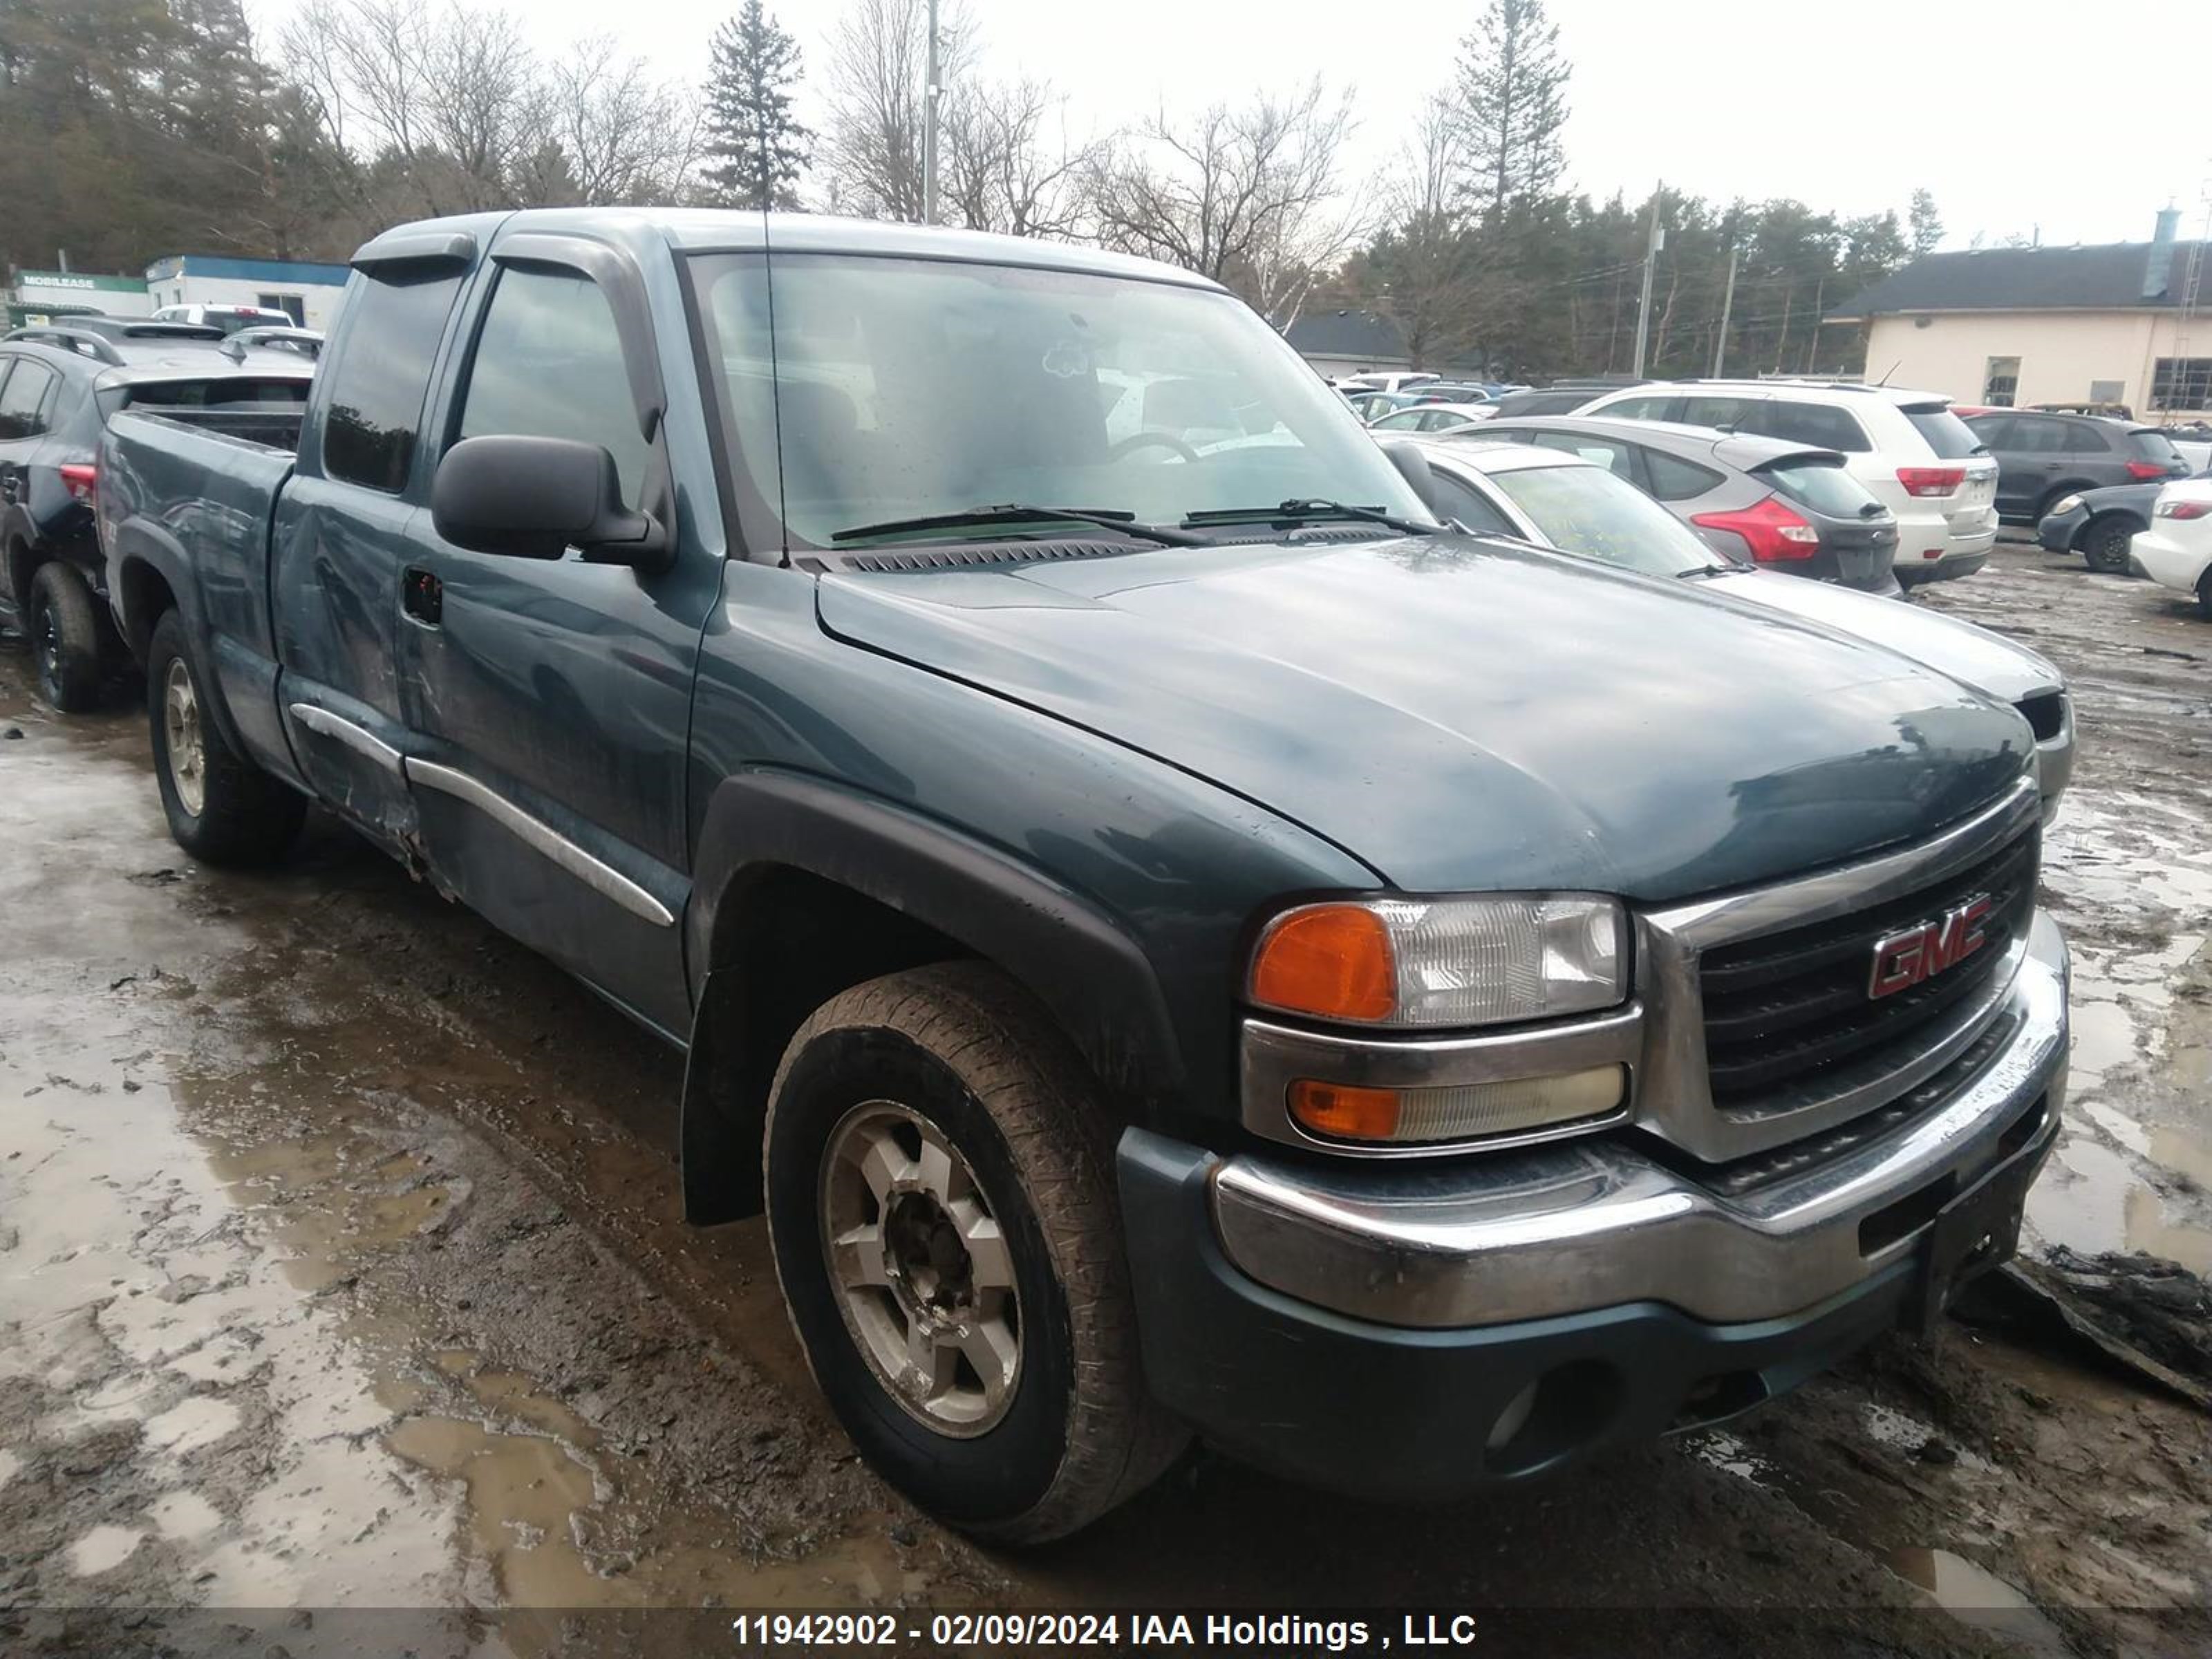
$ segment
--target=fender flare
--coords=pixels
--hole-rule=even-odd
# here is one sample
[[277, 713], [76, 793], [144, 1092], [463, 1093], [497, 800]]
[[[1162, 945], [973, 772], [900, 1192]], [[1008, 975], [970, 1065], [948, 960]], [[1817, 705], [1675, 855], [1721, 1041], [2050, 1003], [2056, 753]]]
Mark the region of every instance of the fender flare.
[[697, 992], [683, 1097], [681, 1144], [686, 1218], [703, 1225], [758, 1212], [763, 1091], [734, 1088], [747, 1040], [735, 960], [748, 901], [778, 873], [794, 870], [848, 890], [913, 919], [999, 967], [1037, 997], [1089, 1066], [1110, 1101], [1133, 1118], [1146, 1121], [1185, 1097], [1188, 1082], [1165, 997], [1139, 944], [1099, 907], [1009, 854], [894, 803], [811, 775], [755, 769], [724, 779], [711, 796], [698, 837], [692, 900], [684, 921], [686, 957]]
[[173, 596], [183, 620], [186, 650], [206, 708], [210, 708], [225, 741], [239, 752], [249, 752], [228, 704], [212, 658], [210, 641], [199, 609], [198, 588], [191, 577], [191, 562], [184, 547], [166, 529], [135, 517], [118, 524], [112, 532], [110, 602], [120, 633], [143, 663], [144, 642], [150, 639], [153, 621], [124, 615], [125, 574], [134, 562], [145, 565], [161, 577]]

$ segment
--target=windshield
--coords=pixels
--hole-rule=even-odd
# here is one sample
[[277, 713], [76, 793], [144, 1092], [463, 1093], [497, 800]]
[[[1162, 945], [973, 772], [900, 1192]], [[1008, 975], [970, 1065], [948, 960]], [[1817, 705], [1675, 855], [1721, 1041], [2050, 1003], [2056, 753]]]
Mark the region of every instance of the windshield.
[[1939, 459], [1955, 459], [1986, 453], [1986, 447], [1973, 430], [1946, 405], [1905, 406], [1903, 413]]
[[1592, 465], [1565, 465], [1516, 468], [1492, 473], [1491, 479], [1535, 526], [1547, 541], [1558, 549], [1649, 574], [1673, 576], [1684, 571], [1729, 565], [1665, 508], [1613, 473]]
[[[1292, 499], [1340, 501], [1428, 523], [1430, 515], [1342, 400], [1241, 301], [1206, 289], [1024, 267], [860, 256], [776, 254], [772, 300], [767, 267], [755, 256], [703, 256], [696, 264], [701, 313], [744, 507], [765, 520], [747, 531], [755, 545], [823, 549], [842, 531], [1009, 503], [1127, 513], [1139, 521], [1175, 525], [1192, 512], [1273, 506]], [[887, 532], [886, 538], [1068, 534], [1066, 527], [1017, 523]]]

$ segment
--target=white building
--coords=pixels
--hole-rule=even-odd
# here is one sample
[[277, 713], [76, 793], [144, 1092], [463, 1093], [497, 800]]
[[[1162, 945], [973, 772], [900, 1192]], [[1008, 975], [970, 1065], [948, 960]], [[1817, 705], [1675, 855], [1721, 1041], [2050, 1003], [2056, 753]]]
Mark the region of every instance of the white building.
[[343, 264], [241, 258], [197, 253], [167, 257], [148, 266], [145, 281], [154, 310], [177, 305], [247, 306], [284, 311], [300, 325], [325, 331], [335, 320], [340, 297], [350, 270]]
[[46, 321], [51, 314], [43, 307], [87, 308], [112, 317], [143, 317], [149, 315], [154, 307], [145, 283], [138, 279], [86, 273], [19, 270], [8, 295], [10, 307], [21, 322]]
[[1826, 320], [1861, 322], [1867, 327], [1866, 374], [1871, 380], [1946, 393], [1959, 404], [2000, 407], [2085, 403], [2125, 405], [2136, 418], [2155, 422], [2212, 413], [2212, 245], [2175, 240], [2176, 212], [2159, 214], [2156, 237], [2148, 243], [1974, 250], [1925, 255], [1864, 290]]

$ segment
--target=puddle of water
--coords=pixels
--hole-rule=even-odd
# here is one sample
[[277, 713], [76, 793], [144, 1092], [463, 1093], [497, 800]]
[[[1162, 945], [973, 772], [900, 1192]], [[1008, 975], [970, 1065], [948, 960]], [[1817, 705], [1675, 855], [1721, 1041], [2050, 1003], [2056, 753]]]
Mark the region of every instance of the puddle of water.
[[2072, 1651], [2055, 1626], [2021, 1592], [1966, 1559], [1943, 1549], [1916, 1547], [1893, 1551], [1886, 1559], [1893, 1571], [1924, 1591], [1962, 1624], [2008, 1638], [2032, 1652], [2067, 1659]]
[[1985, 1474], [1992, 1468], [1986, 1460], [1912, 1416], [1873, 1401], [1862, 1406], [1862, 1419], [1866, 1434], [1872, 1441], [1909, 1456], [1915, 1456], [1933, 1439], [1952, 1448], [1956, 1456], [1956, 1467]]

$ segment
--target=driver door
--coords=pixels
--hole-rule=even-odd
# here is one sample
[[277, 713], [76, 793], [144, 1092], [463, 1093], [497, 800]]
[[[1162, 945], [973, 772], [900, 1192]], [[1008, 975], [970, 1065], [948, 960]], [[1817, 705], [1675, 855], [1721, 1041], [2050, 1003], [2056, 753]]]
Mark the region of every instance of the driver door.
[[428, 860], [439, 878], [506, 931], [561, 963], [650, 1024], [680, 1036], [689, 1017], [678, 925], [688, 892], [687, 747], [692, 684], [701, 631], [720, 586], [720, 560], [678, 534], [659, 411], [641, 419], [637, 387], [659, 384], [639, 295], [621, 291], [636, 268], [604, 245], [536, 234], [508, 238], [491, 250], [497, 269], [440, 426], [446, 446], [482, 434], [549, 435], [595, 444], [614, 455], [626, 501], [658, 517], [678, 543], [672, 564], [655, 572], [586, 561], [574, 549], [551, 561], [480, 553], [445, 542], [424, 514], [401, 584], [409, 718], [427, 763], [410, 765]]

